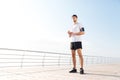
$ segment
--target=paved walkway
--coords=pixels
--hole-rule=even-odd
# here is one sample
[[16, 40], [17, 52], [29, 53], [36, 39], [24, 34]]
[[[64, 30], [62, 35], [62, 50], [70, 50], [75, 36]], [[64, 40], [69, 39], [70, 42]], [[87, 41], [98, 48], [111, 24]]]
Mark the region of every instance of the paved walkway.
[[99, 65], [89, 65], [85, 66], [85, 72], [87, 72], [83, 75], [80, 75], [78, 71], [78, 73], [68, 73], [69, 69], [70, 71], [70, 66], [68, 67], [69, 66], [63, 67], [38, 67], [24, 68], [20, 69], [22, 68], [0, 68], [0, 80], [120, 80], [120, 64], [103, 64]]

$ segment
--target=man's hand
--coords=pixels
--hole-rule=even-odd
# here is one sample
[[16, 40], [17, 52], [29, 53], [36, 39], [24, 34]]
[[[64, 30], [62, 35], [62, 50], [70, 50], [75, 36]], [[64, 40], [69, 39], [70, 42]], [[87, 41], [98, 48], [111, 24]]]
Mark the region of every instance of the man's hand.
[[71, 37], [73, 32], [68, 31], [69, 38], [70, 37]]

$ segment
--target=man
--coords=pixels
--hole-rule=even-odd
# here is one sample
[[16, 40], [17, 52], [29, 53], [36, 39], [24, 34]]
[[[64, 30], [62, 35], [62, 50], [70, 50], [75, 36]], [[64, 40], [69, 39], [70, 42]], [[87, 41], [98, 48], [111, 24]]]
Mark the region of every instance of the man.
[[70, 71], [68, 72], [72, 73], [76, 73], [77, 72], [76, 65], [76, 50], [77, 52], [79, 57], [80, 63], [80, 74], [84, 74], [83, 63], [82, 49], [82, 46], [81, 35], [84, 35], [85, 34], [84, 29], [80, 23], [78, 23], [77, 19], [78, 21], [78, 19], [77, 15], [72, 15], [72, 18], [74, 23], [72, 27], [68, 32], [68, 34], [71, 39], [71, 49], [72, 57], [73, 65], [73, 69]]

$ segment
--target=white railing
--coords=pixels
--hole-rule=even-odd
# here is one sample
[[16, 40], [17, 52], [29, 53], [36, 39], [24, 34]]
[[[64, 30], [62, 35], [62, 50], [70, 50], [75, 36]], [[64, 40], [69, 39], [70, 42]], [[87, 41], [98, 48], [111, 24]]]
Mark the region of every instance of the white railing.
[[[59, 66], [72, 65], [71, 56], [71, 54], [63, 53], [48, 52], [44, 51], [39, 51], [29, 50], [13, 49], [4, 48], [0, 48], [0, 68], [9, 67], [22, 67], [20, 68], [24, 67], [39, 66]], [[120, 59], [118, 58], [108, 57], [98, 56], [94, 56], [84, 55], [84, 61], [86, 65], [89, 64], [105, 64], [116, 63], [114, 62], [118, 63]], [[77, 58], [78, 60], [78, 55]]]

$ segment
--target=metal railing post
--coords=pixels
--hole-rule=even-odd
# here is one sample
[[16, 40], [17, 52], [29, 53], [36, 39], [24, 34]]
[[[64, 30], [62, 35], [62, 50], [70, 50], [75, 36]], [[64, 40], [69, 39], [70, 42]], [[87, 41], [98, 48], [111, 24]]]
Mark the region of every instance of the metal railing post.
[[45, 66], [44, 62], [45, 64], [45, 57], [46, 55], [45, 52], [42, 60], [42, 64], [43, 68]]
[[88, 63], [88, 57], [86, 55], [86, 66]]
[[70, 57], [69, 64], [71, 65], [72, 62], [71, 61], [72, 57]]
[[25, 51], [23, 51], [23, 54], [21, 60], [21, 68], [23, 68], [23, 65], [24, 61]]
[[61, 55], [59, 53], [58, 62], [58, 66], [60, 66]]
[[93, 64], [93, 57], [91, 55], [91, 64]]

